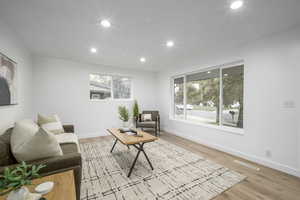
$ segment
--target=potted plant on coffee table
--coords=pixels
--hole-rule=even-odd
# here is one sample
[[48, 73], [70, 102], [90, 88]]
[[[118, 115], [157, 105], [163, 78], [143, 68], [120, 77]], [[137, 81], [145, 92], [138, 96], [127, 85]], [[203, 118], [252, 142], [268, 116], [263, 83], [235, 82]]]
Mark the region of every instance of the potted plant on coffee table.
[[127, 106], [119, 106], [118, 109], [120, 121], [121, 119], [123, 123], [123, 128], [128, 128], [129, 126], [129, 112], [127, 108], [125, 107]]
[[138, 120], [139, 114], [139, 108], [137, 100], [134, 101], [133, 110], [133, 120], [135, 124], [137, 120]]
[[14, 168], [5, 168], [4, 170], [4, 174], [0, 174], [0, 196], [5, 195], [9, 193], [7, 200], [25, 200], [30, 198], [33, 199], [39, 199], [42, 195], [30, 193], [26, 186], [27, 185], [31, 185], [33, 179], [38, 178], [40, 177], [39, 172], [41, 169], [45, 167], [45, 165], [33, 165], [27, 164], [23, 161], [20, 165]]

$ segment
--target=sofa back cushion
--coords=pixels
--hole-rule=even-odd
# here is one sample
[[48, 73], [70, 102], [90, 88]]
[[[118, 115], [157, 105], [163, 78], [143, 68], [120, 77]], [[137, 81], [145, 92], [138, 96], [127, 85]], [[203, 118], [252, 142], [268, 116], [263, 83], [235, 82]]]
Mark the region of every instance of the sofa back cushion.
[[59, 134], [64, 133], [64, 129], [60, 120], [58, 116], [59, 115], [46, 116], [39, 114], [38, 115], [38, 120], [37, 122], [39, 126], [55, 134]]
[[13, 155], [11, 151], [10, 143], [10, 139], [12, 131], [12, 128], [9, 128], [4, 134], [0, 135], [0, 166], [5, 166], [17, 163], [17, 162]]

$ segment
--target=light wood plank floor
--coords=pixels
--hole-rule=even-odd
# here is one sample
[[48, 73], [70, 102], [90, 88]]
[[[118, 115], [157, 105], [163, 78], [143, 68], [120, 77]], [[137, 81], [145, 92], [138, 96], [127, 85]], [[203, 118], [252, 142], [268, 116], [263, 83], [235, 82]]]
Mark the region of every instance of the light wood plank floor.
[[[160, 138], [177, 145], [182, 147], [190, 151], [200, 155], [208, 159], [216, 162], [247, 176], [247, 179], [236, 185], [230, 189], [218, 196], [213, 200], [300, 200], [300, 179], [296, 177], [271, 169], [246, 160], [231, 155], [208, 147], [192, 141], [167, 133], [161, 133]], [[254, 166], [260, 168], [260, 171], [255, 170], [238, 164], [232, 161], [237, 160], [237, 159], [245, 162], [249, 163]], [[99, 138], [82, 139], [81, 142], [87, 142], [95, 140], [104, 139], [108, 139], [112, 136], [97, 137]]]

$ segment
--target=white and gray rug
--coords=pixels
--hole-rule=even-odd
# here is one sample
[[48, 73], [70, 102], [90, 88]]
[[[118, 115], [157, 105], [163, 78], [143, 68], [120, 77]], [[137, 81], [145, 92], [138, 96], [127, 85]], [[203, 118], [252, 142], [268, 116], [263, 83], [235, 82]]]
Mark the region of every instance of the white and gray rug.
[[80, 144], [83, 160], [83, 170], [81, 188], [81, 200], [153, 200], [157, 199], [170, 200], [208, 200], [213, 198], [243, 180], [245, 176], [222, 166], [161, 139], [155, 142], [149, 143], [144, 146], [146, 152], [154, 167], [153, 172], [150, 168], [143, 154], [141, 153], [130, 178], [127, 178], [127, 174], [136, 155], [137, 150], [132, 146], [129, 151], [125, 145], [118, 143], [111, 155], [110, 150], [113, 144], [113, 140], [106, 140]]

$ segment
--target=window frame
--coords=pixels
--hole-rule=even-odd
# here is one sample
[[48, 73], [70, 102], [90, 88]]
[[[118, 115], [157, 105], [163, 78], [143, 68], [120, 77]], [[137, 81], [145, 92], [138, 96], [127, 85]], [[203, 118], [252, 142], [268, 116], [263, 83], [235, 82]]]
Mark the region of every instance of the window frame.
[[[244, 60], [239, 60], [232, 62], [228, 63], [211, 67], [206, 67], [199, 70], [194, 71], [180, 74], [178, 75], [172, 76], [170, 79], [171, 87], [171, 111], [169, 115], [169, 119], [174, 121], [178, 121], [190, 124], [203, 126], [205, 127], [212, 128], [225, 131], [226, 132], [235, 133], [240, 135], [244, 135], [245, 123], [242, 124], [244, 124], [243, 128], [224, 126], [223, 123], [223, 119], [222, 115], [223, 111], [223, 69], [234, 67], [236, 67], [242, 65], [245, 72], [245, 67]], [[206, 72], [215, 69], [219, 69], [219, 79], [220, 77], [219, 86], [220, 90], [219, 95], [219, 100], [220, 104], [219, 109], [219, 123], [215, 125], [211, 124], [207, 124], [202, 122], [198, 122], [192, 121], [187, 119], [186, 106], [186, 86], [187, 88], [186, 81], [186, 77], [189, 75], [197, 73]], [[183, 77], [184, 79], [184, 119], [177, 119], [175, 116], [175, 101], [174, 97], [175, 93], [174, 88], [174, 81], [176, 78], [180, 78]], [[244, 83], [243, 93], [243, 97], [245, 94], [245, 84]], [[244, 72], [243, 82], [245, 83], [245, 73]], [[243, 98], [243, 105], [245, 102], [245, 98]], [[243, 116], [243, 120], [245, 119], [244, 116]], [[245, 110], [245, 105], [244, 108]], [[244, 115], [245, 111], [243, 114]]]
[[[110, 98], [102, 99], [93, 99], [89, 98], [90, 101], [94, 102], [101, 101], [99, 102], [112, 101], [132, 101], [133, 99], [133, 78], [131, 76], [125, 75], [115, 74], [97, 73], [89, 73], [89, 91], [90, 93], [90, 75], [93, 74], [101, 76], [110, 76], [111, 78], [111, 87], [110, 92], [111, 90], [111, 96]], [[127, 78], [130, 79], [130, 97], [128, 98], [114, 98], [113, 83], [113, 81], [115, 77]]]

